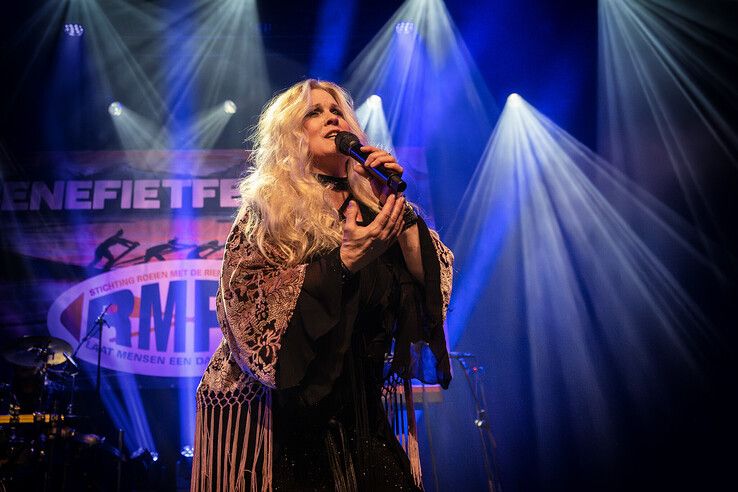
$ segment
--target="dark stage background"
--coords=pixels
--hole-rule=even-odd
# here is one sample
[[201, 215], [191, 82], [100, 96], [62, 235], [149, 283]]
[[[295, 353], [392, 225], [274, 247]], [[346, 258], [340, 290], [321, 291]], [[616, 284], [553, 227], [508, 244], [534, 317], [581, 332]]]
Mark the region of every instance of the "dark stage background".
[[[456, 277], [448, 329], [451, 350], [471, 354], [486, 395], [487, 424], [494, 435], [495, 490], [727, 490], [735, 487], [736, 437], [736, 197], [738, 178], [736, 2], [476, 0], [346, 1], [28, 1], [4, 5], [0, 17], [0, 254], [0, 333], [7, 349], [22, 335], [52, 335], [76, 344], [90, 328], [97, 312], [112, 300], [130, 309], [115, 312], [104, 343], [115, 349], [102, 363], [102, 399], [95, 397], [95, 345], [88, 342], [80, 352], [74, 427], [116, 442], [116, 429], [125, 429], [124, 489], [176, 490], [185, 487], [187, 460], [179, 452], [192, 444], [193, 391], [218, 337], [210, 303], [221, 248], [235, 210], [233, 185], [246, 167], [249, 130], [267, 99], [306, 76], [334, 80], [348, 87], [374, 141], [394, 148], [415, 186], [408, 192], [456, 252]], [[452, 388], [418, 409], [425, 490], [488, 490], [475, 406], [461, 366], [455, 361]], [[19, 370], [0, 359], [1, 413], [6, 414], [9, 391], [19, 391]], [[83, 471], [106, 491], [114, 482], [113, 455]], [[97, 248], [120, 229], [128, 243], [115, 242], [112, 262]], [[167, 319], [164, 328], [144, 320], [142, 305]], [[156, 464], [128, 459], [142, 449], [159, 454]], [[166, 313], [168, 298], [188, 307]], [[382, 109], [365, 102], [373, 94], [381, 96]], [[156, 334], [147, 343], [138, 334], [147, 328]], [[233, 101], [235, 114], [221, 110], [225, 100]]]

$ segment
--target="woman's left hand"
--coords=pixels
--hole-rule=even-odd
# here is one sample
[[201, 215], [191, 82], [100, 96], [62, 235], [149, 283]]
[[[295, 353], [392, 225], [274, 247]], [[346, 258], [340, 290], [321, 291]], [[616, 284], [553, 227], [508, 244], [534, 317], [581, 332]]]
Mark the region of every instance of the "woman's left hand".
[[364, 167], [382, 167], [386, 170], [401, 175], [404, 170], [402, 166], [398, 164], [394, 156], [382, 149], [375, 147], [366, 145], [361, 147], [361, 151], [369, 153], [364, 166], [358, 163], [354, 163], [354, 169], [357, 173], [370, 181], [373, 192], [381, 204], [385, 203], [387, 198], [393, 191], [385, 184], [380, 184], [376, 179], [369, 177], [369, 171]]

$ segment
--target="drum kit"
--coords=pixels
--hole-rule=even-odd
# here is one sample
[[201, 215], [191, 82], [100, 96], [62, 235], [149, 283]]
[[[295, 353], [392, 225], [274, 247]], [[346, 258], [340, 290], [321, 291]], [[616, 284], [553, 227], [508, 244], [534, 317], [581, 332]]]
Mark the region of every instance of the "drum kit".
[[[79, 372], [70, 344], [61, 339], [49, 336], [26, 336], [17, 340], [1, 352], [4, 359], [13, 366], [12, 383], [0, 383], [0, 492], [15, 490], [79, 490], [81, 482], [90, 483], [99, 470], [83, 469], [97, 466], [100, 456], [106, 456], [112, 467], [119, 467], [123, 460], [122, 445], [112, 446], [102, 436], [78, 432], [86, 419], [75, 413], [76, 378]], [[86, 459], [87, 465], [79, 467]], [[96, 490], [95, 486], [84, 489]]]

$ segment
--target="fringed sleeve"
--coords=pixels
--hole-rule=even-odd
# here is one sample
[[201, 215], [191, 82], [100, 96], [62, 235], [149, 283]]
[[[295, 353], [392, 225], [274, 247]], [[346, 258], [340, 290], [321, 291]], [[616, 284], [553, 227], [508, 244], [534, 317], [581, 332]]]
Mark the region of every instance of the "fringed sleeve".
[[[396, 341], [390, 372], [394, 372], [401, 380], [390, 377], [386, 383], [383, 396], [388, 416], [404, 414], [406, 419], [389, 418], [392, 430], [408, 456], [415, 485], [422, 489], [422, 476], [411, 379], [417, 379], [428, 384], [438, 384], [447, 389], [451, 379], [450, 367], [444, 325], [451, 294], [454, 255], [442, 242], [436, 232], [428, 228], [423, 219], [418, 220], [418, 229], [425, 282], [420, 286], [412, 279], [401, 281], [401, 298], [395, 335]], [[398, 388], [402, 388], [402, 393], [398, 399]]]
[[270, 390], [254, 378], [244, 373], [233, 359], [227, 342], [223, 340], [211, 359], [196, 394], [197, 410], [191, 488], [192, 492], [220, 491], [225, 492], [263, 492], [272, 490], [272, 418]]
[[277, 359], [282, 337], [290, 322], [305, 278], [306, 265], [280, 269], [269, 264], [259, 252], [247, 244], [240, 223], [236, 223], [227, 240], [216, 303], [218, 320], [224, 336], [219, 347], [213, 355], [197, 390], [196, 432], [191, 487], [192, 492], [217, 491], [272, 491], [272, 459], [273, 433], [271, 388], [275, 387]]
[[[452, 252], [441, 240], [437, 232], [425, 227], [429, 234], [439, 267], [438, 276], [439, 287], [442, 303], [442, 323], [445, 321], [450, 301], [452, 287], [453, 267], [454, 256]], [[426, 282], [435, 280], [433, 278], [426, 278]], [[426, 240], [425, 248], [430, 249], [428, 245]], [[435, 277], [435, 272], [433, 272], [431, 277]]]
[[418, 224], [421, 255], [424, 273], [424, 281], [422, 287], [413, 281], [403, 283], [397, 323], [395, 352], [393, 356], [392, 370], [405, 379], [416, 378], [428, 384], [439, 384], [444, 388], [448, 387], [451, 377], [444, 325], [451, 293], [453, 254], [441, 241], [437, 233], [429, 229], [423, 220], [419, 219]]
[[242, 370], [270, 388], [276, 387], [276, 365], [282, 337], [292, 316], [305, 276], [306, 265], [289, 268], [278, 268], [268, 264], [260, 252], [247, 244], [240, 225], [235, 225], [229, 237], [224, 256], [219, 295], [222, 307], [223, 319], [219, 320], [226, 340], [231, 350], [231, 354]]

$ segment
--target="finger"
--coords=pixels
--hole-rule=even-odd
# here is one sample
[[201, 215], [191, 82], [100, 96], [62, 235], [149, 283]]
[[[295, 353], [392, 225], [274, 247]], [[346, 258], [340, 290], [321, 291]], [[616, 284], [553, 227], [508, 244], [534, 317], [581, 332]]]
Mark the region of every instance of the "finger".
[[376, 154], [374, 153], [369, 153], [366, 158], [364, 162], [364, 166], [369, 167], [371, 167], [371, 164], [376, 157]]
[[399, 209], [399, 217], [392, 231], [390, 238], [390, 240], [394, 241], [401, 234], [404, 229], [404, 225], [405, 223], [404, 218], [404, 214], [406, 203], [406, 198], [400, 195], [397, 199], [397, 202], [402, 206], [398, 207]]
[[386, 225], [389, 220], [394, 207], [396, 201], [394, 196], [390, 195], [385, 202], [380, 212], [372, 223], [374, 227], [375, 232], [380, 232]]
[[389, 224], [381, 238], [390, 245], [398, 238], [402, 231], [404, 226], [404, 218], [401, 213], [394, 222], [390, 229]]
[[385, 150], [374, 147], [368, 146], [364, 146], [366, 147], [361, 147], [361, 150], [368, 154], [366, 161], [372, 161], [378, 157], [383, 156], [391, 156], [391, 154]]
[[402, 213], [404, 209], [404, 205], [405, 201], [404, 197], [395, 200], [390, 217], [383, 231], [388, 237], [395, 227], [397, 223], [402, 220]]
[[369, 177], [368, 173], [364, 167], [360, 164], [356, 163], [358, 164], [354, 164], [354, 171], [361, 176], [368, 179]]
[[385, 152], [387, 151], [378, 147], [368, 145], [364, 145], [359, 149], [363, 152], [367, 153], [380, 152]]
[[381, 168], [384, 172], [388, 172], [392, 174], [402, 175], [405, 169], [395, 161], [394, 157], [390, 155], [384, 156], [379, 156], [367, 164], [371, 168]]
[[366, 160], [365, 164], [366, 166], [375, 167], [389, 163], [396, 162], [395, 158], [391, 155], [383, 151], [379, 151], [370, 153]]
[[386, 170], [391, 171], [395, 173], [400, 175], [404, 172], [404, 168], [396, 162], [392, 162], [388, 163], [385, 163], [383, 166]]
[[395, 202], [392, 213], [392, 218], [396, 223], [403, 215], [406, 200], [404, 196], [399, 197], [395, 197]]
[[393, 229], [389, 239], [393, 241], [398, 238], [404, 229], [404, 223], [405, 225], [404, 217], [401, 216], [399, 220], [397, 222], [394, 229]]
[[356, 226], [356, 221], [358, 213], [358, 207], [353, 200], [349, 202], [345, 213], [346, 221], [344, 227], [352, 228]]

